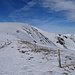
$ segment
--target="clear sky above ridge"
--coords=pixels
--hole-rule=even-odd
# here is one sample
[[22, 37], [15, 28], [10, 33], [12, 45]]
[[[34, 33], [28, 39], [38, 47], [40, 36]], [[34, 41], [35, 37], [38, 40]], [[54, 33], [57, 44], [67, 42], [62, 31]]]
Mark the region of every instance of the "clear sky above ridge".
[[0, 22], [22, 22], [35, 26], [44, 30], [48, 32], [57, 33], [75, 33], [75, 0], [0, 0]]

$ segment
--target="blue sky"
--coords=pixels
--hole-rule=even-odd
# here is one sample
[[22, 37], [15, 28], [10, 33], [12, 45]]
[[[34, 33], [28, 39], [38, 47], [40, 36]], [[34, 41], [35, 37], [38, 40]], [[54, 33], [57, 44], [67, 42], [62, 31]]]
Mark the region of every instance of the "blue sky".
[[0, 22], [22, 22], [35, 26], [44, 30], [48, 32], [57, 33], [75, 33], [75, 0], [0, 0]]

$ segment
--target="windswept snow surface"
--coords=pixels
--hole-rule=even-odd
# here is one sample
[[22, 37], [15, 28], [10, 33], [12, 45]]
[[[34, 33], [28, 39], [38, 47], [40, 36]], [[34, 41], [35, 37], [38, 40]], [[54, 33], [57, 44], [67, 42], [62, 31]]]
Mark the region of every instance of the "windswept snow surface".
[[[60, 34], [48, 33], [35, 27], [22, 23], [15, 23], [9, 22], [11, 23], [0, 23], [0, 75], [75, 75], [75, 35], [67, 34]], [[60, 49], [61, 56], [61, 60], [62, 68], [59, 67], [58, 58], [58, 49]]]

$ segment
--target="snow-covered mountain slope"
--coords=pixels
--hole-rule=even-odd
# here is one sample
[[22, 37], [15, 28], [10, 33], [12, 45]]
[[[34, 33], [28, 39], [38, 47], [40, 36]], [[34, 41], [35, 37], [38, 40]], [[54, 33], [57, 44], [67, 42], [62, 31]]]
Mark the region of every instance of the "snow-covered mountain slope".
[[64, 49], [64, 48], [68, 49], [75, 50], [75, 35], [73, 34], [61, 34], [49, 33], [39, 29], [35, 27], [38, 31], [39, 31], [50, 40], [58, 47]]
[[[0, 75], [75, 75], [75, 49], [74, 51], [75, 47], [75, 35], [67, 34], [59, 34], [49, 33], [32, 26], [22, 23], [0, 23]], [[58, 57], [58, 49], [60, 49], [61, 54], [62, 68], [59, 68]]]
[[3, 38], [3, 41], [8, 39], [9, 37], [9, 40], [13, 39], [13, 40], [17, 39], [18, 40], [22, 40], [30, 42], [34, 44], [36, 43], [37, 45], [41, 45], [50, 46], [62, 48], [71, 49], [75, 49], [75, 36], [74, 35], [66, 34], [60, 34], [48, 33], [39, 29], [28, 25], [23, 23], [0, 23], [0, 31], [1, 37], [0, 35], [1, 42]]
[[[54, 43], [48, 39], [47, 37], [42, 34], [41, 32], [34, 28], [34, 27], [31, 27], [31, 26], [22, 23], [0, 23], [0, 34], [1, 34], [1, 36], [3, 38], [3, 41], [5, 39], [5, 40], [9, 38], [9, 40], [11, 40], [11, 38], [8, 37], [12, 37], [13, 40], [17, 39], [24, 40], [32, 43], [36, 43], [41, 45], [42, 44], [42, 45], [51, 45], [54, 46]], [[4, 36], [5, 36], [5, 37]], [[4, 37], [4, 38], [3, 37]], [[1, 40], [2, 40], [2, 39]]]

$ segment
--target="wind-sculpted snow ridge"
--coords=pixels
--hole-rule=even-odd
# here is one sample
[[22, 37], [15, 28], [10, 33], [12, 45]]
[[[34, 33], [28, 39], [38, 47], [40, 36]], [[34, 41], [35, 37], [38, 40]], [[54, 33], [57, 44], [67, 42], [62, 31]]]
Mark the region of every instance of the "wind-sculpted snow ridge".
[[[75, 75], [75, 35], [73, 34], [61, 34], [49, 33], [32, 26], [31, 26], [27, 24], [21, 23], [10, 22], [8, 23], [0, 23], [0, 75]], [[60, 50], [61, 62], [61, 66], [62, 66], [60, 69], [58, 59], [59, 58], [58, 55], [58, 48]]]

